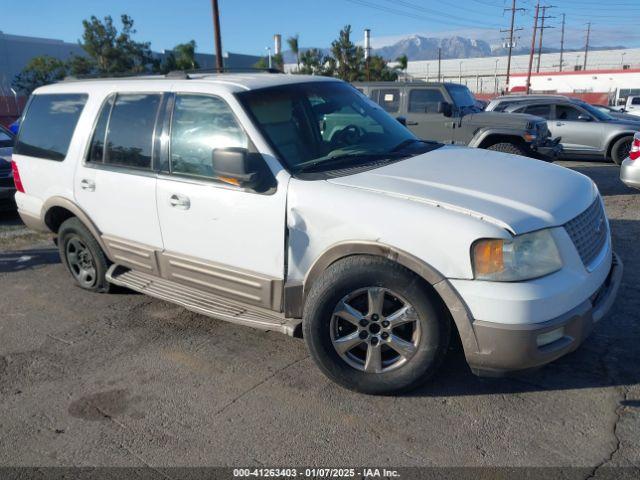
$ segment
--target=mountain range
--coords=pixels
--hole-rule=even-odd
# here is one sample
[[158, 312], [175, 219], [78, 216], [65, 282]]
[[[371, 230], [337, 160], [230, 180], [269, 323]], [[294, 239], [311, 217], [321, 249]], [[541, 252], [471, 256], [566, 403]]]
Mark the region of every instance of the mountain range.
[[[373, 55], [379, 55], [391, 62], [402, 55], [406, 55], [410, 61], [423, 60], [433, 60], [438, 58], [438, 49], [441, 49], [441, 59], [489, 57], [506, 55], [509, 50], [502, 45], [491, 44], [484, 40], [459, 36], [441, 37], [430, 37], [414, 34], [401, 38], [393, 43], [372, 49]], [[529, 46], [518, 46], [513, 48], [513, 55], [529, 54]], [[283, 51], [285, 63], [296, 63], [295, 55], [290, 51]], [[625, 48], [621, 46], [613, 46], [611, 47], [590, 47], [594, 50]], [[544, 47], [544, 53], [550, 53], [560, 51], [556, 48]], [[330, 54], [330, 48], [319, 48], [325, 54]], [[567, 49], [564, 51], [574, 51], [577, 49]]]

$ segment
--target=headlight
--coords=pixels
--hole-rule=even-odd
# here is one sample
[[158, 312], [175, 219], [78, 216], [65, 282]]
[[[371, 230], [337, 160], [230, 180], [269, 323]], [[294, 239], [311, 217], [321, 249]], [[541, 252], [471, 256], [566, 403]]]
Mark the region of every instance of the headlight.
[[554, 272], [562, 268], [562, 263], [557, 246], [549, 230], [541, 230], [536, 232], [515, 236], [512, 240], [494, 239], [484, 239], [476, 241], [472, 248], [472, 261], [475, 279], [497, 281], [521, 281], [541, 277]]

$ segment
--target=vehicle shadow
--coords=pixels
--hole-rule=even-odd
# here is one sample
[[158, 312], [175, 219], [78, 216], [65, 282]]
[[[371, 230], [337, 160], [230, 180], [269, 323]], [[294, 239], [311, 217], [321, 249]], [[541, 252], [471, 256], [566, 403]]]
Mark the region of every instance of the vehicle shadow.
[[60, 260], [57, 248], [53, 247], [20, 250], [0, 252], [0, 273], [15, 272], [36, 268], [40, 268], [47, 265], [59, 263]]
[[631, 195], [640, 193], [640, 191], [634, 189], [626, 186], [619, 178], [620, 172], [620, 166], [610, 163], [596, 163], [592, 166], [578, 166], [570, 168], [589, 177], [598, 185], [601, 195], [606, 196]]

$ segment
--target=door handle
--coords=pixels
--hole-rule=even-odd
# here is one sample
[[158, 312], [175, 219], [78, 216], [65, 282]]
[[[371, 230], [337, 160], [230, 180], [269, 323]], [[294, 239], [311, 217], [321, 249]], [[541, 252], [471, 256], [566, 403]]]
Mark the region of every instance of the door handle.
[[172, 194], [169, 199], [169, 203], [172, 207], [186, 210], [190, 208], [190, 199], [185, 196], [177, 194]]
[[95, 191], [95, 182], [92, 180], [86, 179], [82, 179], [80, 183], [80, 187], [84, 190], [89, 191]]
[[414, 126], [419, 124], [419, 122], [415, 121], [406, 121], [406, 125], [409, 126]]
[[556, 126], [562, 126], [566, 123], [563, 122], [556, 122]]

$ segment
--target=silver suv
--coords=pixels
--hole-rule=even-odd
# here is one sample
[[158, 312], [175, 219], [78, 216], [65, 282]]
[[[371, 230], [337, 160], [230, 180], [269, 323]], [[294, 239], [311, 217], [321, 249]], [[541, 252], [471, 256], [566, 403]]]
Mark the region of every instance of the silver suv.
[[558, 96], [510, 96], [494, 99], [487, 108], [493, 111], [499, 111], [507, 113], [525, 113], [545, 118], [549, 129], [553, 137], [560, 137], [563, 148], [562, 157], [585, 157], [610, 159], [619, 165], [628, 156], [633, 140], [634, 133], [640, 130], [640, 123], [615, 118], [581, 100]]

